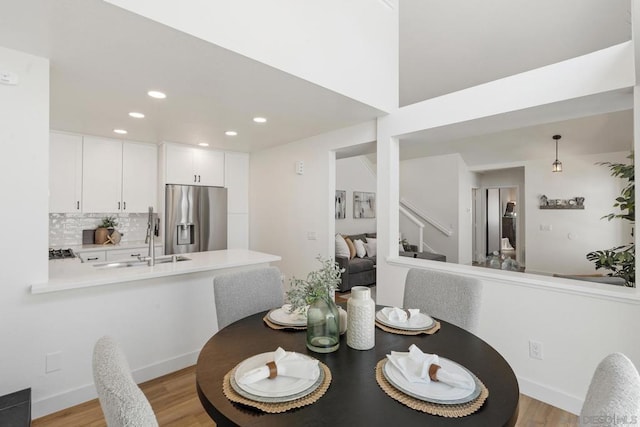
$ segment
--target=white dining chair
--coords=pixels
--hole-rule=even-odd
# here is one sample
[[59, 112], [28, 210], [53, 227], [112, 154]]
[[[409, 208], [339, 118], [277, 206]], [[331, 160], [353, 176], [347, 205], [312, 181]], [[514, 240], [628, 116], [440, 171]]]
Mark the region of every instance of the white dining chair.
[[153, 427], [158, 425], [153, 409], [142, 391], [135, 382], [132, 376], [125, 356], [115, 339], [109, 336], [104, 336], [97, 341], [94, 347], [93, 358], [93, 374], [98, 396], [108, 427]]
[[[608, 417], [617, 417], [619, 421], [617, 424], [623, 425], [623, 418], [626, 419], [624, 425], [640, 422], [640, 374], [629, 358], [620, 353], [612, 353], [604, 358], [597, 367], [592, 378], [579, 418], [580, 426], [592, 426], [597, 424], [601, 421], [603, 416]], [[632, 419], [637, 420], [632, 423]]]
[[482, 289], [482, 283], [477, 279], [461, 275], [431, 270], [413, 268], [409, 270], [405, 280], [405, 285], [403, 303], [403, 308], [418, 308], [426, 314], [453, 324], [471, 332], [475, 332], [478, 324]]
[[218, 328], [221, 329], [234, 322], [255, 313], [282, 306], [284, 302], [284, 293], [280, 270], [274, 266], [217, 275], [213, 280], [215, 304], [217, 314]]

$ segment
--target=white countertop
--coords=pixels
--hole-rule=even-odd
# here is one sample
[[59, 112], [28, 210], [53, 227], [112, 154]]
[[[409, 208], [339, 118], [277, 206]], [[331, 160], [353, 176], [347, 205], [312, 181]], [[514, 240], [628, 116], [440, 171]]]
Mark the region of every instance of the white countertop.
[[142, 280], [162, 277], [253, 265], [280, 261], [281, 257], [274, 255], [242, 249], [224, 250], [183, 254], [191, 260], [172, 263], [162, 263], [151, 267], [144, 265], [131, 267], [113, 268], [100, 268], [91, 263], [82, 263], [78, 258], [55, 260], [49, 261], [49, 280], [45, 283], [39, 283], [31, 285], [31, 293], [35, 294], [52, 292]]

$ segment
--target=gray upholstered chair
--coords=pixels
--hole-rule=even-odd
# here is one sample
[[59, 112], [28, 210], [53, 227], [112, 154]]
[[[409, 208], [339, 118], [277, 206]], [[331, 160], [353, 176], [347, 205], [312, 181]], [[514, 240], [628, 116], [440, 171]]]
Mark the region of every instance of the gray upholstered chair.
[[611, 417], [615, 416], [619, 418], [619, 424], [623, 424], [622, 420], [626, 417], [625, 425], [633, 423], [631, 418], [635, 417], [636, 422], [640, 421], [640, 376], [633, 364], [626, 356], [620, 353], [614, 353], [605, 357], [597, 367], [591, 381], [580, 415], [580, 426], [595, 425], [598, 417], [605, 416]]
[[404, 308], [418, 308], [424, 313], [439, 319], [444, 320], [471, 332], [475, 332], [478, 324], [482, 288], [482, 284], [479, 280], [461, 275], [431, 270], [415, 269], [410, 269], [406, 277], [403, 304]]
[[284, 302], [284, 293], [280, 270], [275, 267], [267, 267], [223, 274], [214, 277], [214, 295], [219, 329], [247, 316], [270, 309], [282, 306]]
[[117, 342], [112, 337], [104, 336], [98, 340], [94, 347], [93, 358], [93, 375], [100, 403], [108, 426], [113, 427], [150, 427], [158, 425], [153, 409], [145, 396], [133, 379], [125, 356]]

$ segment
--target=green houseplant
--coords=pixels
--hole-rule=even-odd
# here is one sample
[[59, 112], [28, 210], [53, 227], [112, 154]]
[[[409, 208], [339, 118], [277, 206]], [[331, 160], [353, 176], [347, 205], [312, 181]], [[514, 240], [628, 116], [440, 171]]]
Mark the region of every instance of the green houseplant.
[[310, 272], [305, 280], [292, 277], [290, 289], [286, 294], [288, 302], [292, 305], [292, 310], [307, 311], [307, 330], [306, 345], [310, 350], [321, 353], [333, 352], [339, 348], [340, 320], [338, 309], [333, 299], [334, 292], [340, 282], [342, 270], [338, 266], [333, 259], [319, 256], [316, 258], [323, 266], [318, 270]]
[[585, 256], [588, 260], [594, 262], [596, 270], [602, 268], [610, 271], [607, 276], [615, 277], [619, 277], [625, 280], [625, 286], [631, 287], [635, 287], [635, 244], [633, 241], [633, 227], [635, 220], [635, 183], [634, 166], [633, 162], [634, 156], [632, 152], [628, 157], [632, 162], [628, 164], [621, 163], [601, 162], [597, 164], [609, 167], [612, 176], [627, 180], [627, 184], [621, 192], [620, 196], [616, 198], [613, 207], [620, 210], [616, 213], [611, 213], [602, 217], [610, 221], [614, 219], [620, 219], [628, 221], [632, 224], [631, 241], [629, 244], [622, 245], [612, 248], [590, 252]]

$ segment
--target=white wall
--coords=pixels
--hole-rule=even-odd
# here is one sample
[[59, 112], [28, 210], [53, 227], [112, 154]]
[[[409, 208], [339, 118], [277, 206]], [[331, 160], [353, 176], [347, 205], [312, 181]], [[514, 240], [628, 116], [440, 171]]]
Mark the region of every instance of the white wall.
[[374, 169], [376, 165], [371, 164], [365, 156], [357, 156], [355, 157], [346, 158], [336, 160], [336, 190], [342, 190], [346, 191], [346, 219], [335, 219], [335, 232], [342, 234], [374, 233], [376, 230], [376, 218], [353, 218], [353, 191], [368, 192], [376, 193], [376, 177]]
[[[212, 273], [203, 273], [47, 294], [31, 295], [30, 284], [47, 282], [48, 212], [49, 64], [47, 60], [0, 47], [0, 62], [2, 69], [19, 74], [18, 86], [0, 85], [0, 176], [5, 184], [0, 220], [4, 224], [0, 249], [0, 301], [2, 349], [0, 355], [0, 395], [31, 386], [34, 418], [95, 398], [91, 368], [92, 346], [101, 335], [110, 334], [121, 342], [137, 381], [147, 380], [193, 364], [201, 347], [217, 328], [212, 285]], [[61, 370], [45, 374], [45, 354], [61, 352], [60, 358]]]
[[[631, 44], [626, 44], [561, 63], [402, 108], [396, 113], [379, 120], [377, 145], [379, 214], [378, 225], [377, 301], [382, 304], [401, 305], [406, 273], [410, 267], [437, 269], [478, 277], [484, 284], [479, 335], [502, 354], [513, 368], [519, 381], [521, 392], [575, 413], [579, 411], [595, 367], [606, 354], [617, 351], [627, 354], [636, 365], [640, 367], [640, 350], [634, 325], [640, 323], [640, 291], [633, 289], [464, 266], [397, 257], [397, 246], [394, 242], [398, 218], [396, 210], [399, 186], [398, 137], [407, 133], [450, 125], [460, 132], [497, 130], [517, 123], [524, 127], [544, 120], [553, 121], [546, 106], [568, 105], [580, 98], [634, 86], [635, 80]], [[530, 359], [528, 353], [529, 339], [543, 343], [543, 360]], [[637, 133], [640, 114], [636, 108], [635, 127]], [[561, 120], [571, 115], [568, 111], [555, 120]], [[635, 87], [635, 102], [640, 98]]]
[[[603, 270], [596, 271], [592, 262], [586, 260], [585, 255], [594, 250], [606, 249], [631, 242], [631, 227], [628, 221], [618, 220], [609, 221], [600, 217], [615, 211], [613, 204], [624, 186], [625, 180], [611, 177], [609, 168], [595, 163], [603, 161], [627, 163], [629, 152], [620, 152], [583, 156], [561, 156], [564, 168], [562, 173], [552, 173], [548, 161], [529, 161], [525, 168], [525, 178], [527, 183], [526, 206], [527, 271], [566, 274], [601, 274]], [[585, 197], [585, 210], [539, 210], [539, 197], [544, 194], [551, 199], [566, 199], [578, 196]], [[541, 231], [542, 226], [551, 226], [551, 231]]]
[[187, 3], [150, 0], [105, 0], [110, 3], [238, 53], [385, 111], [389, 111], [398, 106], [398, 8], [396, 0], [388, 1], [396, 6], [391, 9], [381, 2], [366, 0], [343, 1], [339, 0], [327, 0], [320, 2], [302, 2], [295, 0], [282, 0], [274, 3], [257, 0], [241, 0], [222, 2], [203, 0], [192, 0]]
[[[287, 285], [292, 275], [305, 278], [309, 271], [317, 269], [319, 265], [315, 259], [318, 255], [329, 256], [334, 254], [335, 212], [334, 200], [336, 185], [335, 149], [370, 142], [376, 139], [376, 130], [374, 121], [362, 124], [293, 143], [252, 153], [251, 158], [250, 189], [250, 204], [252, 208], [250, 220], [250, 249], [280, 255], [283, 261], [275, 264], [285, 273]], [[295, 163], [300, 160], [304, 161], [304, 175], [298, 175], [295, 171]]]
[[[406, 200], [422, 212], [454, 232], [450, 237], [429, 224], [425, 222], [424, 243], [438, 253], [446, 255], [448, 262], [458, 262], [459, 212], [460, 206], [459, 183], [460, 168], [463, 164], [458, 153], [440, 156], [426, 157], [402, 161], [400, 165], [400, 197]], [[400, 227], [401, 231], [411, 244], [418, 244], [414, 234]]]

